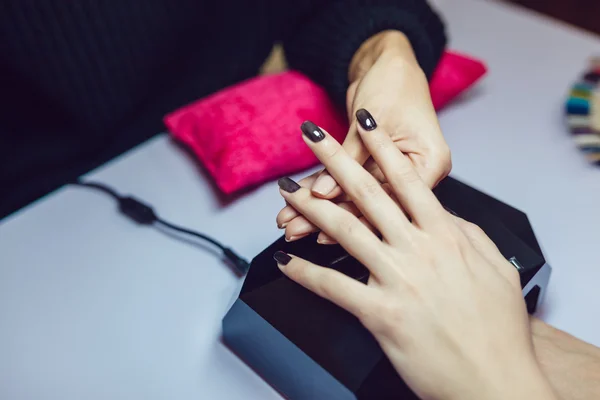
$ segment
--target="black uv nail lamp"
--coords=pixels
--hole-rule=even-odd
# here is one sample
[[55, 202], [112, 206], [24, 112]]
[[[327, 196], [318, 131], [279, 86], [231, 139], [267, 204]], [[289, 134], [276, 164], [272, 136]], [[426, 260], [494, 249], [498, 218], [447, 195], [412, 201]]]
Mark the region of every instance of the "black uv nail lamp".
[[[225, 344], [286, 398], [294, 400], [385, 399], [418, 399], [396, 373], [391, 364], [373, 337], [354, 316], [291, 281], [281, 273], [272, 257], [277, 250], [295, 254], [317, 264], [334, 268], [359, 280], [368, 279], [368, 271], [339, 246], [325, 246], [317, 244], [314, 235], [288, 244], [282, 237], [254, 258], [239, 296], [223, 320], [223, 337]], [[552, 270], [545, 260], [526, 214], [483, 193], [449, 176], [434, 189], [438, 198], [445, 207], [463, 218], [480, 226], [495, 243], [501, 252], [520, 272], [524, 298], [529, 312], [534, 313], [543, 298]]]

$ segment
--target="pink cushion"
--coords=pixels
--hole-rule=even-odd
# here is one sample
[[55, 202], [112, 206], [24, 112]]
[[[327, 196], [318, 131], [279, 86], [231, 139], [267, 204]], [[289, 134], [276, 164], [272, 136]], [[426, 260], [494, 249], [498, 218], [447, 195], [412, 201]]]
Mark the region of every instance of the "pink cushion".
[[[254, 78], [230, 87], [181, 108], [166, 116], [164, 122], [174, 138], [189, 147], [213, 177], [218, 187], [227, 195], [242, 189], [255, 186], [275, 178], [301, 171], [317, 164], [317, 160], [303, 142], [299, 128], [301, 123], [308, 119], [323, 127], [341, 142], [348, 131], [344, 115], [336, 109], [323, 89], [298, 72], [289, 71], [279, 74]], [[437, 111], [459, 94], [472, 85], [486, 73], [486, 67], [482, 62], [451, 52], [446, 52], [433, 76], [430, 86], [433, 103]]]

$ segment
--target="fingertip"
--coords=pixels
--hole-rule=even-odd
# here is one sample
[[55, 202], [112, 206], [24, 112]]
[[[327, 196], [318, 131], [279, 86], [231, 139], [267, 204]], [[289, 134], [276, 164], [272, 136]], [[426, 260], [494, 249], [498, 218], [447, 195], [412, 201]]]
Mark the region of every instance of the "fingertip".
[[325, 233], [321, 232], [318, 236], [317, 239], [317, 243], [323, 245], [330, 245], [337, 244], [337, 241], [336, 241]]
[[299, 240], [309, 235], [311, 233], [308, 233], [304, 234], [294, 235], [288, 236], [286, 233], [285, 240], [287, 242], [291, 242]]
[[276, 262], [279, 269], [289, 278], [295, 281], [300, 284], [305, 284], [302, 274], [298, 272], [309, 265], [307, 261], [300, 257], [282, 251], [278, 251], [273, 254], [273, 257]]
[[297, 211], [292, 207], [290, 206], [286, 206], [279, 212], [276, 218], [276, 221], [277, 225], [280, 229], [284, 229], [288, 224], [289, 222], [299, 215]]
[[276, 224], [278, 229], [285, 229], [288, 224], [289, 221], [285, 220], [282, 216], [283, 211], [284, 210], [280, 211], [276, 217]]
[[298, 216], [289, 222], [286, 227], [286, 240], [291, 241], [297, 240], [306, 236], [314, 232], [318, 231], [318, 228], [303, 216]]
[[339, 189], [339, 195], [341, 192], [336, 181], [327, 173], [322, 173], [313, 184], [311, 188], [311, 191], [315, 196], [323, 198], [330, 198], [335, 197], [335, 193], [332, 193], [338, 189]]
[[313, 143], [317, 143], [325, 139], [326, 135], [323, 129], [309, 120], [305, 120], [301, 125], [301, 130], [304, 136]]
[[276, 262], [278, 266], [281, 270], [284, 270], [285, 268], [289, 263], [292, 259], [292, 257], [288, 254], [282, 251], [276, 251], [273, 255], [273, 257]]
[[363, 108], [357, 110], [355, 115], [358, 122], [361, 127], [364, 131], [371, 131], [377, 129], [377, 124], [370, 112]]
[[330, 200], [336, 198], [337, 198], [343, 194], [344, 193], [342, 188], [338, 185], [336, 183], [336, 185], [333, 190], [328, 193], [324, 198]]

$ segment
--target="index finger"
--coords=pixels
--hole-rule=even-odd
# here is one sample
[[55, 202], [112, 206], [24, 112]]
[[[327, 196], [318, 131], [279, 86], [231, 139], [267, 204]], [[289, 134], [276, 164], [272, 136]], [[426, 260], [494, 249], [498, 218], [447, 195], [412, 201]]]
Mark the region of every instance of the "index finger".
[[[347, 154], [363, 166], [370, 156], [367, 150], [363, 144], [359, 134], [358, 134], [356, 122], [351, 120], [352, 121], [347, 135], [342, 145]], [[315, 181], [312, 185], [311, 189], [316, 196], [328, 199], [332, 199], [342, 194], [343, 190], [327, 170], [324, 170]]]
[[[283, 229], [295, 218], [300, 216], [300, 213], [287, 203], [286, 206], [282, 208], [276, 217], [276, 222], [279, 229]], [[314, 182], [317, 178], [321, 172], [316, 172], [298, 181], [298, 184], [303, 187], [311, 187]]]
[[398, 206], [384, 190], [379, 182], [359, 164], [347, 154], [340, 144], [323, 130], [310, 121], [305, 121], [301, 126], [305, 142], [321, 162], [325, 165], [369, 222], [389, 241], [394, 242], [406, 238], [410, 228], [410, 224], [402, 211]]
[[366, 285], [341, 273], [333, 269], [319, 266], [297, 257], [288, 255], [287, 253], [277, 252], [274, 257], [279, 267], [284, 274], [297, 283], [318, 295], [330, 301], [359, 318], [365, 314], [365, 309], [369, 308], [373, 298], [373, 290]]

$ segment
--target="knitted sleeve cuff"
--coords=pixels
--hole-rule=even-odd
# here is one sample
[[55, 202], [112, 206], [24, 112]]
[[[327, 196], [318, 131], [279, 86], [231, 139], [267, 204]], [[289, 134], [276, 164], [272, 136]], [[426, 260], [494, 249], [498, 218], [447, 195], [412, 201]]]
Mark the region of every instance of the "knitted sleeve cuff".
[[446, 38], [443, 22], [434, 10], [423, 0], [383, 0], [379, 1], [348, 1], [330, 2], [323, 6], [304, 23], [299, 25], [297, 31], [283, 43], [289, 66], [304, 73], [327, 90], [338, 105], [345, 105], [346, 91], [348, 87], [348, 70], [352, 57], [364, 41], [381, 31], [393, 29], [403, 32], [410, 41], [418, 61], [428, 78], [430, 78], [441, 56], [446, 44]]

